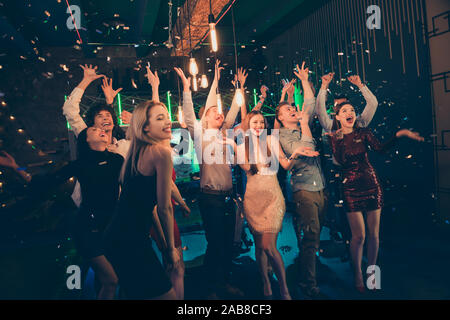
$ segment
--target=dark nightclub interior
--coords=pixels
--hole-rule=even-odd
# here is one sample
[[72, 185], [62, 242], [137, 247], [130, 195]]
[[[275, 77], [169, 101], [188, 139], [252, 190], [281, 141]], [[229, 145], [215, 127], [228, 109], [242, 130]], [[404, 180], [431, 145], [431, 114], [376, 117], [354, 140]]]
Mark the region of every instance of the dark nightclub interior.
[[[252, 221], [240, 204], [245, 192], [243, 180], [250, 182], [249, 172], [230, 164], [234, 192], [226, 201], [236, 203], [231, 263], [226, 290], [211, 293], [206, 274], [215, 256], [205, 257], [206, 248], [212, 251], [212, 229], [205, 235], [203, 167], [196, 158], [192, 133], [188, 153], [172, 156], [177, 188], [191, 212], [186, 216], [180, 205], [173, 205], [173, 216], [179, 229], [184, 270], [182, 300], [220, 299], [231, 300], [287, 299], [304, 300], [450, 300], [450, 129], [449, 104], [450, 2], [446, 0], [139, 0], [0, 0], [0, 300], [74, 300], [97, 299], [103, 293], [102, 280], [78, 246], [73, 227], [82, 211], [72, 198], [78, 178], [69, 175], [57, 184], [50, 178], [80, 157], [80, 135], [63, 109], [86, 77], [86, 68], [111, 80], [113, 90], [119, 89], [111, 105], [117, 117], [114, 121], [128, 136], [133, 124], [122, 115], [133, 114], [132, 123], [138, 116], [132, 112], [155, 98], [148, 72], [157, 72], [160, 100], [166, 108], [172, 124], [171, 145], [177, 145], [188, 122], [185, 81], [173, 68], [178, 67], [195, 79], [191, 83], [193, 108], [199, 120], [217, 72], [216, 61], [223, 67], [216, 92], [230, 115], [235, 95], [243, 92], [244, 106], [249, 114], [258, 104], [269, 130], [273, 129], [287, 86], [292, 95], [292, 108], [306, 108], [308, 97], [300, 75], [305, 64], [316, 103], [309, 125], [318, 155], [316, 159], [326, 182], [328, 199], [319, 231], [320, 242], [314, 254], [317, 283], [306, 290], [301, 284], [304, 267], [299, 236], [307, 237], [308, 229], [296, 234], [298, 203], [292, 172], [279, 169], [277, 177], [286, 209], [276, 245], [283, 260], [288, 293], [284, 293], [277, 266], [269, 252], [269, 279], [273, 294], [261, 278], [259, 235], [253, 235]], [[334, 160], [340, 160], [333, 142], [337, 133], [327, 133], [319, 119], [318, 102], [327, 75], [334, 74], [324, 95], [327, 117], [338, 117], [336, 99], [345, 97], [359, 116], [370, 103], [354, 76], [376, 97], [375, 112], [366, 130], [382, 142], [398, 136], [400, 128], [418, 132], [424, 141], [399, 138], [385, 153], [367, 152], [383, 192], [384, 202], [379, 223], [379, 250], [374, 263], [378, 268], [376, 288], [371, 290], [369, 283], [370, 245], [362, 249], [362, 271], [367, 288], [355, 287], [353, 245], [356, 236], [347, 219], [347, 197], [341, 171]], [[86, 88], [79, 104], [79, 113], [88, 125], [90, 107], [105, 103], [104, 80], [97, 76]], [[118, 283], [114, 299], [145, 298], [132, 295], [129, 283], [121, 285], [123, 270], [118, 267]], [[80, 266], [80, 287], [70, 287], [70, 266]], [[232, 83], [242, 66], [248, 75], [242, 90], [239, 83]], [[159, 269], [167, 257], [152, 243]], [[158, 198], [158, 216], [160, 195], [150, 189], [142, 202]], [[367, 221], [366, 242], [373, 236]], [[193, 57], [198, 65], [194, 74], [190, 65]], [[176, 162], [176, 157], [191, 160], [189, 164]], [[127, 200], [124, 188], [118, 205]], [[12, 158], [18, 166], [4, 165]], [[146, 267], [136, 265], [136, 274]], [[235, 124], [241, 123], [241, 115], [237, 115]], [[85, 192], [80, 178], [83, 200]]]

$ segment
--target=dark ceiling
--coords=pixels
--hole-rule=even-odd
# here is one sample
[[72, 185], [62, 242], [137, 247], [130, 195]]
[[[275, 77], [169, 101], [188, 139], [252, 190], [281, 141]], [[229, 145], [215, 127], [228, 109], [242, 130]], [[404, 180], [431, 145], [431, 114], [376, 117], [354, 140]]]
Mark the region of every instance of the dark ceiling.
[[[102, 45], [124, 45], [145, 46], [151, 44], [152, 47], [164, 46], [164, 42], [168, 40], [169, 9], [168, 0], [69, 0], [69, 5], [78, 5], [81, 10], [81, 25], [79, 31], [84, 49], [88, 43], [93, 46]], [[33, 54], [38, 47], [72, 46], [77, 44], [78, 36], [76, 32], [67, 28], [66, 23], [70, 16], [66, 11], [67, 5], [66, 0], [37, 0], [15, 1], [0, 1], [0, 23], [1, 33], [0, 42], [2, 51], [11, 49], [28, 54]], [[236, 0], [233, 5], [236, 27], [236, 35], [239, 46], [246, 45], [250, 46], [267, 42], [297, 22], [326, 1], [322, 0], [293, 0], [287, 1], [265, 0]], [[218, 31], [221, 41], [221, 47], [225, 50], [233, 45], [231, 9], [218, 24]], [[182, 6], [186, 0], [172, 0], [173, 4], [172, 15], [172, 24], [176, 24], [176, 17], [177, 7]]]

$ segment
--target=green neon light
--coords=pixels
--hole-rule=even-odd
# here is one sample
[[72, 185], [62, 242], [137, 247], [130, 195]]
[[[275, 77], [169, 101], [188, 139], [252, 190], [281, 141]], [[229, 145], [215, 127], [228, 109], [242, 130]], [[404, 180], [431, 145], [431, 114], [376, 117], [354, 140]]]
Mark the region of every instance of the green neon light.
[[254, 101], [255, 107], [257, 104], [257, 94], [256, 89], [253, 90]]
[[304, 102], [303, 95], [301, 93], [300, 88], [301, 84], [295, 84], [294, 102], [297, 107], [298, 105], [301, 110], [303, 103], [303, 100]]
[[[66, 121], [67, 123], [67, 129], [71, 130], [69, 129], [71, 129], [70, 125], [68, 121]], [[66, 102], [67, 98], [67, 95], [64, 95], [64, 99]]]
[[119, 125], [123, 125], [121, 117], [122, 111], [121, 96], [119, 92], [117, 95], [118, 111], [118, 119]]
[[169, 115], [171, 122], [172, 120], [172, 111], [171, 104], [170, 95], [170, 91], [167, 91], [167, 103]]

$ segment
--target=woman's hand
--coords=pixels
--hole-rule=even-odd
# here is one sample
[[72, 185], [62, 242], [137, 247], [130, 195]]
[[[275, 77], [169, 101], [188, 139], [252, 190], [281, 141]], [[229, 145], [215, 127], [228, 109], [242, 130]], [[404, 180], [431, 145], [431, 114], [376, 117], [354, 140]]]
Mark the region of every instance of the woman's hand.
[[294, 151], [290, 158], [290, 159], [294, 159], [298, 157], [299, 156], [315, 157], [319, 155], [319, 152], [315, 151], [311, 148], [309, 147], [305, 147], [301, 146], [294, 150]]
[[334, 76], [334, 73], [330, 72], [330, 73], [323, 75], [321, 79], [322, 79], [322, 89], [324, 89], [326, 90], [331, 82]]
[[189, 90], [190, 92], [190, 77], [188, 78], [186, 78], [184, 73], [181, 68], [174, 67], [175, 72], [176, 72], [181, 79], [182, 83], [183, 83], [184, 91], [188, 92]]
[[347, 76], [347, 80], [359, 88], [362, 88], [363, 86], [363, 84], [359, 76], [360, 75], [353, 75], [348, 77]]
[[99, 78], [104, 77], [104, 75], [98, 74], [97, 73], [97, 66], [93, 67], [90, 65], [85, 64], [83, 67], [83, 65], [79, 65], [83, 70], [83, 81], [85, 81], [89, 83]]
[[160, 83], [160, 81], [156, 70], [153, 74], [149, 66], [146, 66], [147, 74], [144, 76], [148, 79], [148, 83], [153, 87], [151, 88], [158, 88]]
[[421, 135], [417, 132], [414, 132], [407, 129], [402, 129], [397, 132], [396, 135], [397, 138], [403, 137], [407, 137], [414, 140], [419, 141], [424, 141], [424, 138], [420, 136]]
[[188, 218], [190, 216], [191, 210], [184, 201], [183, 203], [180, 204], [180, 208], [181, 208], [183, 212], [183, 216], [186, 218]]
[[164, 253], [167, 263], [168, 266], [167, 266], [169, 270], [175, 269], [179, 264], [181, 261], [181, 259], [180, 254], [176, 248], [169, 248], [164, 251]]
[[294, 72], [295, 75], [302, 81], [308, 81], [309, 73], [309, 68], [305, 68], [305, 61], [303, 61], [302, 66], [300, 69], [297, 63], [296, 69]]
[[292, 97], [294, 95], [295, 91], [295, 85], [294, 85], [296, 81], [296, 79], [292, 79], [288, 84], [287, 93], [289, 97]]
[[2, 151], [2, 152], [4, 156], [0, 156], [0, 166], [7, 167], [15, 169], [19, 167], [16, 162], [14, 158], [11, 155], [4, 151]]
[[101, 87], [103, 91], [106, 101], [107, 104], [109, 105], [113, 103], [114, 101], [115, 96], [123, 89], [121, 88], [114, 90], [112, 87], [112, 83], [113, 79], [111, 78], [109, 82], [107, 77], [104, 77], [102, 81], [102, 85]]
[[244, 84], [245, 86], [246, 79], [248, 75], [246, 72], [246, 70], [241, 67], [240, 69], [239, 67], [237, 74], [235, 74], [234, 80], [231, 81], [234, 87], [236, 87], [236, 81], [239, 81], [240, 84], [242, 89], [244, 89]]
[[261, 94], [260, 97], [260, 98], [265, 99], [267, 98], [267, 95], [268, 87], [264, 85], [262, 85], [260, 89]]

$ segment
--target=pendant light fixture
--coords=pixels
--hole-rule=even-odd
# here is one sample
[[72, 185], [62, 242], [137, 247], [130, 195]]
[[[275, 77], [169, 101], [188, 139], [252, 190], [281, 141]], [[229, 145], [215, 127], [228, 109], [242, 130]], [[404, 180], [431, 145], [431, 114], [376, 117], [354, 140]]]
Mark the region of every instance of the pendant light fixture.
[[[244, 96], [242, 90], [241, 85], [238, 79], [236, 78], [235, 86], [236, 92], [236, 102], [239, 107], [243, 106], [244, 102]], [[234, 11], [233, 7], [231, 7], [232, 15], [232, 23], [233, 31], [234, 45], [235, 57], [236, 77], [238, 74], [238, 66], [237, 51], [237, 47], [235, 29]]]
[[208, 22], [210, 29], [211, 48], [213, 52], [217, 52], [218, 50], [217, 34], [216, 31], [215, 27], [216, 25], [214, 16], [212, 10], [212, 0], [210, 0], [210, 13], [208, 17]]

